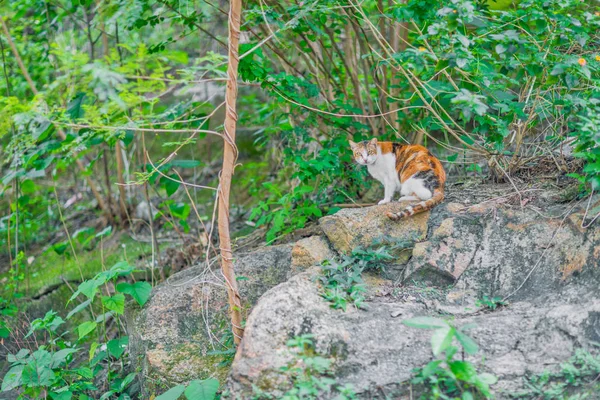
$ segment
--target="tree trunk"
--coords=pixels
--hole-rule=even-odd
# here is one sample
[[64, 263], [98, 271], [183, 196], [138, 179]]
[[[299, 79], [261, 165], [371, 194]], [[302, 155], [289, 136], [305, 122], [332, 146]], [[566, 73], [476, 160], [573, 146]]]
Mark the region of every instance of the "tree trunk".
[[238, 345], [243, 335], [241, 313], [241, 300], [234, 271], [229, 228], [229, 202], [231, 181], [238, 152], [235, 141], [237, 117], [236, 106], [237, 93], [238, 49], [240, 30], [241, 8], [241, 0], [230, 0], [229, 23], [228, 64], [227, 72], [228, 76], [226, 91], [226, 112], [224, 124], [224, 147], [223, 164], [220, 179], [218, 202], [218, 223], [222, 273], [226, 281], [234, 342]]

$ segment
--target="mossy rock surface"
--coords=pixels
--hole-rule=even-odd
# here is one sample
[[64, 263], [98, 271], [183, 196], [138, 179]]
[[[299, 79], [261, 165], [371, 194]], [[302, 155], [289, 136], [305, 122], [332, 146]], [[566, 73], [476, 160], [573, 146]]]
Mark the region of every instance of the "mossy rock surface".
[[[139, 258], [150, 253], [151, 249], [150, 243], [137, 242], [127, 235], [119, 235], [103, 243], [99, 243], [90, 250], [76, 248], [77, 257], [58, 254], [52, 250], [47, 251], [35, 258], [26, 268], [27, 279], [21, 283], [20, 290], [26, 299], [31, 298], [38, 298], [55, 290], [66, 282], [80, 282], [93, 277], [104, 269], [109, 269], [118, 262], [127, 261], [133, 265], [137, 263]], [[9, 277], [7, 272], [0, 275], [0, 282]]]

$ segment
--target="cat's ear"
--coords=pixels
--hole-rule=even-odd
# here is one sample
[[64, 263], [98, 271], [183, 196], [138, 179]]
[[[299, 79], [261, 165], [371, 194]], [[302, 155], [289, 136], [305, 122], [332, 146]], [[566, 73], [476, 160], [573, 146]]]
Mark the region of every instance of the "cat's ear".
[[377, 138], [373, 138], [370, 142], [370, 144], [375, 145], [377, 145], [378, 141]]
[[354, 149], [357, 145], [357, 143], [356, 143], [351, 140], [349, 140], [349, 142], [351, 149]]

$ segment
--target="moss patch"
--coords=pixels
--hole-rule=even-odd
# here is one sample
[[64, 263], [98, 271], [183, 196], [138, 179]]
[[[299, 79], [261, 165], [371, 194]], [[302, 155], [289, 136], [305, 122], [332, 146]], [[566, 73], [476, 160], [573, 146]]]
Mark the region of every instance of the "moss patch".
[[157, 395], [177, 384], [186, 383], [194, 379], [204, 379], [213, 378], [218, 379], [222, 386], [225, 382], [230, 370], [230, 364], [227, 356], [217, 354], [213, 355], [202, 355], [203, 346], [188, 343], [171, 348], [167, 350], [160, 347], [147, 352], [147, 356], [148, 370], [146, 379], [147, 385], [145, 389], [147, 395]]
[[[151, 244], [137, 242], [127, 235], [122, 235], [117, 239], [97, 246], [90, 251], [81, 249], [77, 252], [77, 258], [57, 254], [53, 251], [49, 251], [36, 257], [32, 264], [27, 267], [27, 280], [22, 282], [21, 291], [28, 297], [37, 297], [62, 284], [66, 281], [74, 281], [78, 282], [82, 279], [88, 279], [94, 276], [104, 268], [108, 269], [118, 262], [126, 260], [134, 266], [140, 257], [151, 252]], [[8, 273], [0, 274], [0, 282], [8, 277]]]

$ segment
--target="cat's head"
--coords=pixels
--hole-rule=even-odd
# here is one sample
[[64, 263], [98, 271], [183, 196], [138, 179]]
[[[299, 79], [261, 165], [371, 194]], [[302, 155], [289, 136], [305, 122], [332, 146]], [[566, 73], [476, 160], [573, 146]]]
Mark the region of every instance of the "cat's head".
[[363, 165], [373, 164], [376, 160], [378, 156], [377, 138], [374, 138], [369, 141], [364, 141], [357, 143], [349, 141], [350, 146], [353, 152], [354, 159], [358, 164]]

